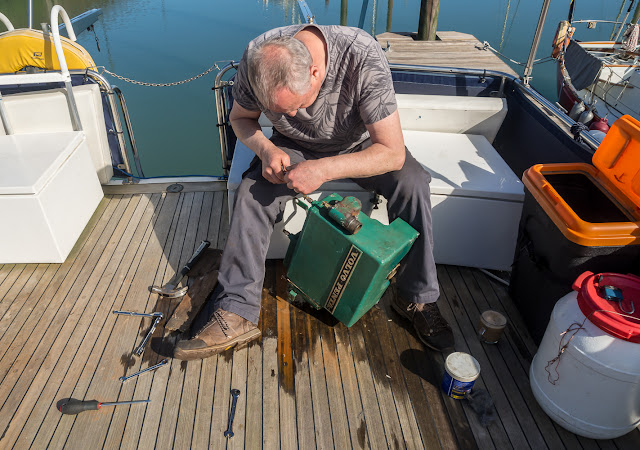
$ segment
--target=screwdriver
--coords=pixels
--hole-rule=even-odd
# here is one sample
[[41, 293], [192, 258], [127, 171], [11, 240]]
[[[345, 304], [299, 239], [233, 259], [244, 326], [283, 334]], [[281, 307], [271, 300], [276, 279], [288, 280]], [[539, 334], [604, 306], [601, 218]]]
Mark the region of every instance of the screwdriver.
[[63, 414], [72, 415], [78, 414], [84, 411], [95, 410], [99, 410], [103, 406], [113, 406], [138, 403], [149, 403], [151, 400], [143, 400], [131, 401], [117, 402], [101, 403], [95, 400], [82, 401], [77, 399], [70, 398], [64, 403], [59, 405], [59, 409]]

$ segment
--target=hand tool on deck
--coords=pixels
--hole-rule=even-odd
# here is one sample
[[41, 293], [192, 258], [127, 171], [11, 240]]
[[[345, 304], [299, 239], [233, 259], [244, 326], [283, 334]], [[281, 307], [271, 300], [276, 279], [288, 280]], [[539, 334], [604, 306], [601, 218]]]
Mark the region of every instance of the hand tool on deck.
[[115, 406], [128, 404], [149, 403], [150, 400], [122, 401], [124, 402], [112, 402], [102, 403], [95, 400], [90, 400], [82, 401], [77, 399], [69, 398], [67, 401], [59, 405], [59, 409], [63, 414], [70, 415], [75, 415], [85, 411], [101, 409], [101, 406]]
[[232, 402], [231, 409], [228, 422], [228, 427], [224, 434], [227, 439], [231, 438], [235, 435], [232, 430], [237, 400], [241, 392], [237, 389], [232, 389], [231, 392], [232, 398]]
[[139, 376], [139, 375], [156, 369], [168, 363], [168, 359], [164, 359], [164, 360], [157, 364], [153, 366], [135, 373], [131, 375], [125, 377], [125, 376], [119, 378], [120, 381], [124, 383], [126, 381], [132, 378]]
[[141, 313], [125, 311], [115, 311], [114, 309], [113, 313], [123, 315], [130, 315], [135, 316], [150, 317], [154, 318], [154, 319], [150, 328], [142, 342], [134, 351], [135, 355], [139, 356], [144, 352], [144, 348], [155, 330], [157, 325], [164, 316], [162, 312], [146, 313]]
[[185, 275], [190, 271], [192, 267], [199, 258], [204, 250], [210, 246], [210, 242], [206, 240], [203, 240], [190, 259], [180, 271], [176, 273], [172, 279], [162, 287], [156, 286], [151, 286], [150, 291], [164, 297], [171, 298], [176, 298], [184, 296], [188, 289], [188, 285], [178, 289], [176, 287]]

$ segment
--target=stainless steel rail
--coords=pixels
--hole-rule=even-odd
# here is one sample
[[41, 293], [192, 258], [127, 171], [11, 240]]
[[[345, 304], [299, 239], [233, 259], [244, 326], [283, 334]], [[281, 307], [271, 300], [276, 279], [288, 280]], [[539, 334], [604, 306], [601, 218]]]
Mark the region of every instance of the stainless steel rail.
[[231, 164], [231, 162], [228, 156], [227, 127], [230, 126], [228, 119], [228, 106], [227, 98], [223, 92], [223, 88], [232, 85], [232, 81], [225, 81], [221, 78], [231, 69], [237, 69], [238, 63], [234, 61], [224, 66], [216, 76], [214, 86], [217, 114], [217, 124], [220, 141], [222, 167], [225, 175], [228, 175]]
[[127, 131], [131, 145], [134, 159], [135, 166], [139, 177], [145, 177], [140, 161], [131, 122], [126, 103], [124, 96], [122, 92], [118, 87], [114, 85], [112, 89], [116, 95], [119, 101], [123, 114]]

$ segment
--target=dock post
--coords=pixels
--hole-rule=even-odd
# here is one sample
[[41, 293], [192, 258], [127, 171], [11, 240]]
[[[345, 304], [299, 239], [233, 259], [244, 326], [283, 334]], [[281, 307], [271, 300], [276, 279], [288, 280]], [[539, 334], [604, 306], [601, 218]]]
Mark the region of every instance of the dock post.
[[421, 0], [421, 4], [417, 38], [419, 40], [436, 40], [437, 23], [440, 3], [440, 0]]
[[386, 32], [391, 32], [392, 22], [393, 4], [393, 0], [388, 0], [387, 17]]
[[341, 0], [341, 8], [340, 19], [340, 23], [343, 27], [347, 25], [347, 22], [348, 0]]

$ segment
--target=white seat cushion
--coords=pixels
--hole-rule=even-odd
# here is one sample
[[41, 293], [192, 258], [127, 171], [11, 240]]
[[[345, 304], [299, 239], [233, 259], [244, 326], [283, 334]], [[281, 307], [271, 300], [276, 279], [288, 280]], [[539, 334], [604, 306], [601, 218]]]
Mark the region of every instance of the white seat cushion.
[[401, 123], [403, 130], [429, 131], [449, 133], [482, 135], [492, 144], [507, 112], [507, 99], [491, 97], [470, 97], [456, 96], [396, 94], [396, 96]]

